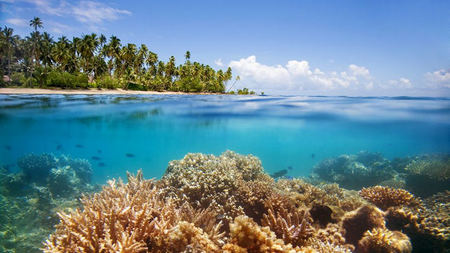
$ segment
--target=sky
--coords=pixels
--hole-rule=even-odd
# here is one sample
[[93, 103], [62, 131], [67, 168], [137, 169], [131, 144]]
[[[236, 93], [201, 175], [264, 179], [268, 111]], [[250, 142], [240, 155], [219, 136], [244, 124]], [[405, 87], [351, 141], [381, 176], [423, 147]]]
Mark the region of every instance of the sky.
[[32, 32], [28, 21], [37, 15], [44, 23], [44, 30], [52, 34], [55, 39], [63, 35], [70, 37], [93, 33], [103, 33], [108, 37], [115, 34], [124, 43], [145, 44], [165, 61], [172, 55], [182, 64], [186, 50], [191, 51], [192, 59], [219, 69], [232, 68], [235, 77], [239, 75], [240, 81], [230, 81], [227, 86], [232, 89], [247, 87], [258, 92], [263, 91], [267, 94], [339, 95], [362, 96], [450, 96], [450, 1], [446, 0], [397, 0], [393, 1], [377, 0], [335, 0], [325, 1], [317, 0], [237, 1], [231, 0], [197, 1], [109, 0], [0, 0], [0, 25], [13, 28], [18, 35], [25, 36]]

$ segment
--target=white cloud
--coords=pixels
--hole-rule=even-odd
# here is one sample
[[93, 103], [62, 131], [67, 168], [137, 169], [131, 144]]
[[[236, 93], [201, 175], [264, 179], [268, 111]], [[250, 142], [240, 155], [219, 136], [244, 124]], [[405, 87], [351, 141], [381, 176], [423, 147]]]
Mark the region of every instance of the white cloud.
[[127, 10], [118, 9], [110, 7], [102, 3], [91, 1], [80, 1], [78, 5], [73, 7], [72, 10], [77, 20], [84, 23], [101, 23], [104, 21], [110, 21], [117, 20], [120, 15], [131, 15], [131, 12]]
[[408, 89], [413, 88], [413, 86], [410, 80], [406, 78], [403, 77], [396, 80], [390, 80], [388, 81], [388, 85], [380, 85], [380, 87], [386, 89], [390, 89], [394, 88], [394, 89], [398, 88], [403, 89]]
[[364, 77], [368, 79], [370, 79], [370, 73], [368, 69], [362, 66], [359, 66], [352, 64], [348, 66], [350, 70], [354, 76], [360, 76]]
[[229, 66], [236, 71], [242, 80], [249, 79], [254, 81], [258, 83], [267, 83], [283, 85], [288, 85], [291, 83], [289, 71], [284, 67], [280, 65], [274, 66], [270, 66], [261, 64], [256, 61], [256, 56], [248, 56], [250, 57], [240, 59], [239, 61], [231, 61]]
[[21, 27], [27, 27], [28, 25], [28, 21], [26, 19], [16, 18], [11, 18], [6, 20], [6, 23]]
[[349, 89], [369, 89], [373, 88], [373, 83], [372, 78], [368, 69], [362, 66], [358, 66], [354, 64], [349, 65], [348, 70], [341, 72], [332, 72], [326, 73], [317, 68], [312, 69], [308, 61], [289, 60], [285, 66], [279, 65], [272, 66], [262, 64], [256, 61], [256, 56], [253, 55], [246, 58], [243, 58], [237, 61], [231, 61], [229, 65], [237, 75], [241, 76], [242, 82], [250, 88], [275, 88], [297, 90], [326, 90], [342, 88]]
[[51, 0], [17, 0], [13, 2], [24, 2], [32, 4], [38, 12], [53, 16], [61, 16], [68, 17], [72, 16], [80, 22], [95, 26], [97, 24], [101, 24], [105, 21], [112, 21], [116, 20], [123, 15], [131, 15], [131, 12], [127, 10], [114, 8], [100, 2], [83, 0], [79, 1]]
[[218, 66], [222, 67], [223, 65], [222, 59], [218, 58], [220, 59], [215, 60], [214, 63]]
[[426, 72], [425, 77], [429, 86], [438, 88], [441, 87], [450, 88], [450, 69], [446, 70], [445, 69], [441, 69], [433, 72]]

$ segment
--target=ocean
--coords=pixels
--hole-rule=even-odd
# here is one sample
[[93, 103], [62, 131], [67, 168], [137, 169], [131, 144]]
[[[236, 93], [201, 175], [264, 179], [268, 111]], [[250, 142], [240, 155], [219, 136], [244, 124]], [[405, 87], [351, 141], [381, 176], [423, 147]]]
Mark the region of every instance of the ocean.
[[17, 161], [21, 156], [31, 153], [48, 153], [86, 159], [92, 164], [94, 182], [102, 183], [111, 178], [123, 177], [126, 171], [135, 172], [142, 168], [145, 178], [162, 178], [169, 161], [182, 159], [187, 153], [203, 153], [219, 155], [228, 149], [241, 154], [252, 154], [261, 159], [264, 169], [270, 174], [282, 170], [288, 170], [287, 177], [308, 176], [315, 165], [324, 159], [345, 154], [353, 154], [361, 151], [378, 152], [388, 159], [424, 153], [448, 153], [450, 149], [450, 98], [394, 97], [341, 97], [305, 96], [243, 96], [221, 95], [0, 95], [0, 164], [7, 165], [11, 171], [18, 170]]

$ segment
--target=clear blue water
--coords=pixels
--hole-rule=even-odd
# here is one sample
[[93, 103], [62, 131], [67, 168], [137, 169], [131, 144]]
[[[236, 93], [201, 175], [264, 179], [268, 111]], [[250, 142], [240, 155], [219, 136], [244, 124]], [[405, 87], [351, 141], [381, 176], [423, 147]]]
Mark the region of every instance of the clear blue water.
[[260, 158], [266, 171], [270, 173], [291, 167], [288, 176], [307, 176], [314, 165], [326, 158], [343, 154], [351, 154], [363, 150], [382, 153], [387, 158], [433, 152], [450, 152], [450, 98], [421, 98], [401, 97], [395, 98], [373, 97], [317, 97], [283, 96], [173, 95], [0, 95], [0, 163], [17, 170], [16, 163], [18, 158], [25, 154], [47, 152], [70, 155], [71, 157], [88, 159], [93, 167], [95, 181], [102, 183], [109, 178], [125, 176], [125, 171], [135, 171], [141, 167], [146, 178], [162, 176], [170, 160], [180, 159], [188, 152], [212, 153], [218, 155], [228, 149], [244, 154], [253, 154]]

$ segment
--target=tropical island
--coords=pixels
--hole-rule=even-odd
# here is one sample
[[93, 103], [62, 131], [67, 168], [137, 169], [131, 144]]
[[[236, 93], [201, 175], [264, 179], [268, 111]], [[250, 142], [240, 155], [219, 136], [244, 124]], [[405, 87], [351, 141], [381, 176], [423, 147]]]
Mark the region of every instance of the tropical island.
[[[246, 88], [235, 91], [231, 90], [240, 79], [237, 75], [233, 80], [232, 70], [229, 66], [225, 71], [214, 69], [210, 66], [191, 60], [191, 52], [186, 50], [184, 63], [177, 66], [175, 57], [171, 56], [167, 62], [160, 60], [157, 54], [149, 49], [145, 44], [138, 45], [130, 43], [122, 45], [121, 40], [115, 36], [111, 36], [108, 40], [103, 34], [99, 35], [95, 33], [76, 37], [71, 40], [64, 36], [54, 40], [50, 34], [46, 32], [41, 33], [39, 29], [43, 27], [43, 23], [39, 17], [34, 17], [29, 23], [33, 30], [30, 35], [24, 38], [14, 34], [14, 30], [8, 27], [0, 28], [0, 73], [2, 77], [0, 81], [0, 87], [27, 88], [21, 92], [16, 89], [9, 89], [2, 93], [34, 93], [30, 88], [39, 88], [36, 93], [46, 93], [45, 89], [84, 90], [84, 93], [90, 94], [100, 90], [115, 90], [119, 93], [128, 93], [125, 91], [151, 91], [156, 92], [242, 94], [256, 94]], [[227, 90], [226, 85], [232, 81]]]

